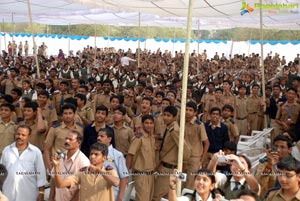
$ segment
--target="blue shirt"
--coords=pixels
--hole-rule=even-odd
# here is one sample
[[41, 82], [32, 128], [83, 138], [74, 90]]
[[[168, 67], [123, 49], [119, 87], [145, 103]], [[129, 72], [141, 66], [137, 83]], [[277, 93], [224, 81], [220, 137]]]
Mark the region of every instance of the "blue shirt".
[[[116, 149], [111, 145], [108, 148], [108, 154], [107, 159], [104, 163], [105, 168], [108, 165], [113, 167], [117, 172], [120, 179], [122, 179], [130, 176], [127, 168], [125, 159], [122, 153]], [[116, 200], [119, 192], [119, 187], [115, 187], [113, 186], [115, 200]]]
[[205, 127], [207, 135], [210, 145], [208, 151], [210, 153], [215, 153], [219, 151], [219, 150], [223, 150], [224, 144], [225, 142], [230, 140], [229, 137], [228, 131], [228, 127], [223, 123], [221, 122], [213, 129], [210, 121], [209, 121], [205, 123]]

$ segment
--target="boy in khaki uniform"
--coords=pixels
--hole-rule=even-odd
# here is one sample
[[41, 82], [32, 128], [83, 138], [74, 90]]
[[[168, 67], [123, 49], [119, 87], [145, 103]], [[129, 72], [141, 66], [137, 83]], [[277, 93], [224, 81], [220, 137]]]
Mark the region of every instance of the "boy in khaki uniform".
[[80, 118], [84, 125], [87, 125], [91, 123], [95, 120], [94, 116], [94, 112], [92, 108], [86, 106], [87, 100], [86, 96], [82, 94], [77, 94], [75, 96], [77, 103], [77, 108], [76, 113]]
[[240, 87], [239, 85], [239, 94], [240, 95], [236, 96], [236, 113], [237, 117], [236, 118], [236, 122], [239, 132], [240, 135], [247, 135], [247, 127], [244, 125], [247, 125], [247, 108], [246, 110], [247, 104], [247, 99], [246, 95], [247, 89], [245, 85], [241, 85]]
[[110, 166], [104, 167], [104, 163], [107, 159], [108, 151], [108, 147], [104, 144], [96, 143], [91, 146], [90, 159], [91, 165], [87, 167], [80, 169], [82, 170], [63, 180], [59, 173], [60, 171], [60, 163], [57, 154], [53, 157], [53, 163], [55, 167], [55, 183], [58, 188], [71, 187], [77, 184], [80, 184], [80, 188], [79, 193], [80, 197], [79, 201], [95, 201], [97, 200], [114, 201], [114, 197], [113, 186], [119, 186], [120, 180], [117, 173], [115, 169]]
[[[156, 170], [164, 175], [157, 175], [155, 182], [154, 191], [153, 201], [160, 201], [162, 197], [167, 196], [169, 189], [168, 183], [169, 185], [169, 177], [164, 174], [171, 174], [175, 168], [177, 168], [178, 159], [179, 139], [179, 126], [177, 122], [177, 110], [175, 106], [169, 106], [165, 108], [163, 115], [164, 122], [166, 125], [166, 129], [164, 133], [160, 149], [159, 150], [159, 163]], [[188, 150], [184, 150], [183, 160], [186, 160], [185, 154], [188, 154]], [[186, 141], [184, 149], [188, 148]]]
[[222, 111], [222, 115], [224, 122], [228, 128], [228, 133], [230, 140], [236, 143], [238, 142], [239, 137], [239, 133], [238, 128], [235, 122], [232, 117], [233, 111], [234, 113], [234, 109], [231, 105], [227, 104], [223, 106]]
[[13, 105], [8, 103], [3, 103], [5, 104], [1, 104], [0, 109], [0, 117], [1, 115], [0, 124], [0, 139], [1, 137], [0, 144], [0, 157], [1, 159], [2, 152], [5, 147], [10, 144], [14, 141], [15, 132], [17, 127], [15, 123], [11, 120], [14, 109], [14, 107]]
[[191, 156], [187, 163], [188, 164], [184, 164], [184, 171], [182, 172], [187, 172], [187, 180], [184, 184], [183, 182], [184, 188], [193, 189], [194, 187], [194, 180], [195, 174], [201, 167], [206, 156], [209, 147], [209, 143], [204, 125], [198, 120], [196, 118], [197, 111], [197, 107], [196, 103], [192, 102], [188, 102], [186, 105], [186, 112], [185, 135], [185, 140], [190, 147], [193, 147], [191, 152]]
[[259, 114], [262, 109], [263, 111], [263, 104], [262, 100], [258, 95], [259, 89], [260, 89], [259, 85], [255, 84], [252, 87], [252, 94], [248, 97], [247, 102], [247, 111], [248, 115], [247, 116], [248, 130], [250, 131], [254, 130], [258, 130], [259, 121], [258, 112]]
[[133, 174], [133, 178], [135, 182], [136, 200], [139, 201], [145, 201], [145, 200], [149, 201], [152, 199], [154, 183], [154, 176], [153, 174], [156, 166], [155, 161], [155, 140], [153, 135], [154, 127], [154, 119], [152, 115], [144, 115], [142, 118], [142, 128], [141, 132], [137, 132], [134, 137], [129, 148], [128, 153], [126, 160], [126, 163], [128, 170], [132, 170]]

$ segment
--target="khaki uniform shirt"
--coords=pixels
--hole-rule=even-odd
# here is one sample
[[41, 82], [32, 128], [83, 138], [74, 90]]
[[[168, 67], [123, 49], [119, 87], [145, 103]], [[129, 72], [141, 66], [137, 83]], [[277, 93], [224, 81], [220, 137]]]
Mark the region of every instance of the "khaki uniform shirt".
[[19, 77], [15, 77], [13, 81], [9, 79], [6, 79], [1, 82], [1, 85], [4, 86], [5, 86], [5, 94], [10, 94], [12, 89], [16, 88], [20, 88], [22, 87], [21, 80]]
[[[60, 93], [53, 95], [52, 99], [53, 105], [55, 108], [57, 113], [59, 113], [61, 109], [60, 107], [61, 107], [60, 103], [61, 105], [62, 92], [58, 92]], [[72, 97], [71, 94], [65, 93], [63, 94], [64, 100], [68, 98]]]
[[[282, 189], [281, 189], [274, 191], [270, 192], [269, 196], [266, 199], [266, 201], [286, 201], [285, 197], [284, 197]], [[289, 201], [299, 201], [300, 199], [300, 191], [299, 189], [292, 199], [289, 199]]]
[[26, 125], [30, 127], [31, 128], [31, 132], [29, 140], [30, 143], [36, 146], [41, 150], [43, 150], [45, 137], [46, 137], [46, 131], [48, 127], [48, 125], [47, 121], [44, 121], [45, 125], [46, 125], [46, 129], [44, 133], [38, 132], [37, 129], [37, 120], [35, 120], [33, 125], [28, 125], [25, 120], [18, 123], [20, 124], [17, 125]]
[[234, 109], [235, 107], [235, 96], [232, 94], [227, 95], [223, 94], [222, 98], [222, 102], [224, 105], [228, 104], [231, 105]]
[[92, 108], [85, 106], [84, 107], [80, 109], [81, 108], [77, 107], [76, 114], [79, 114], [77, 115], [82, 117], [84, 118], [80, 120], [83, 122], [85, 122], [85, 120], [92, 121], [96, 120], [95, 119], [94, 116], [94, 112]]
[[175, 121], [166, 127], [167, 131], [164, 141], [163, 145], [162, 143], [162, 148], [159, 155], [160, 157], [160, 161], [173, 165], [177, 165], [178, 157], [179, 139], [179, 126], [177, 122]]
[[247, 100], [247, 107], [246, 105], [247, 113], [250, 114], [257, 114], [259, 111], [260, 113], [262, 100], [260, 97], [256, 96], [250, 95]]
[[17, 128], [16, 124], [12, 121], [11, 121], [7, 124], [6, 124], [0, 119], [0, 152], [0, 157], [1, 159], [2, 152], [4, 148], [8, 145], [9, 145], [14, 141], [15, 137], [16, 128]]
[[287, 102], [286, 102], [279, 108], [276, 115], [276, 119], [282, 121], [288, 121], [286, 120], [290, 119], [294, 122], [296, 122], [300, 111], [300, 106], [299, 104], [295, 102], [289, 106]]
[[106, 106], [108, 108], [110, 108], [110, 98], [112, 94], [113, 96], [113, 93], [110, 93], [106, 95], [107, 94], [101, 93], [103, 94], [97, 94], [94, 99], [95, 99], [95, 110], [93, 107], [94, 111], [95, 111], [98, 106], [102, 104]]
[[247, 98], [246, 96], [243, 98], [238, 95], [237, 97], [236, 95], [236, 109], [237, 119], [243, 119], [245, 118], [246, 120], [247, 116]]
[[82, 134], [83, 134], [83, 126], [81, 123], [77, 123], [77, 122], [71, 127], [70, 128], [65, 125], [64, 122], [60, 122], [62, 123], [58, 123], [51, 127], [48, 133], [46, 138], [45, 143], [47, 146], [52, 147], [52, 154], [53, 154], [59, 151], [65, 151], [65, 147], [64, 145], [66, 136], [71, 130], [75, 130]]
[[132, 166], [132, 170], [135, 171], [143, 171], [148, 172], [152, 171], [156, 168], [155, 157], [155, 140], [153, 136], [150, 136], [142, 130], [142, 132], [136, 133], [134, 138], [132, 140], [131, 144], [127, 153], [133, 155]]
[[194, 157], [201, 157], [203, 153], [203, 141], [207, 140], [207, 134], [204, 126], [199, 124], [197, 121], [198, 120], [193, 119], [192, 121], [188, 122], [186, 122], [185, 127], [185, 134], [184, 138], [187, 143], [192, 147], [191, 152], [191, 156]]
[[43, 115], [44, 119], [48, 122], [48, 126], [49, 125], [54, 122], [58, 121], [57, 112], [53, 105], [49, 105], [47, 103], [45, 107], [41, 107], [42, 117]]
[[230, 141], [234, 141], [234, 138], [239, 136], [239, 133], [238, 128], [236, 124], [232, 118], [227, 118], [229, 119], [224, 119], [224, 121], [223, 121], [226, 125], [228, 128], [228, 133], [230, 140]]
[[[80, 201], [98, 201], [102, 200], [105, 201], [114, 201], [114, 192], [111, 184], [108, 183], [101, 174], [96, 174], [81, 172], [77, 172], [75, 175], [71, 176], [66, 179], [67, 180], [71, 182], [71, 187], [75, 185], [80, 185], [79, 196], [80, 194]], [[106, 173], [116, 177], [118, 177], [116, 170], [112, 169], [113, 170], [106, 171]], [[104, 168], [101, 170], [105, 170]]]
[[123, 155], [127, 155], [130, 145], [131, 141], [134, 136], [133, 130], [129, 127], [125, 125], [125, 123], [124, 122], [121, 128], [119, 128], [114, 125], [112, 127], [114, 131], [115, 143], [115, 148], [119, 151], [123, 153]]

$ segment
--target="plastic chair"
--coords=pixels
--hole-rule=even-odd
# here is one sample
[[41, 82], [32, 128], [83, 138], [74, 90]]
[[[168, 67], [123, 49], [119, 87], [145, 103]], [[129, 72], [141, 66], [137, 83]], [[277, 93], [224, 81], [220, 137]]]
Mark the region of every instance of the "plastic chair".
[[131, 192], [133, 191], [134, 185], [134, 183], [136, 182], [132, 181], [128, 183], [126, 188], [125, 191], [123, 200], [126, 201], [130, 201], [131, 197]]

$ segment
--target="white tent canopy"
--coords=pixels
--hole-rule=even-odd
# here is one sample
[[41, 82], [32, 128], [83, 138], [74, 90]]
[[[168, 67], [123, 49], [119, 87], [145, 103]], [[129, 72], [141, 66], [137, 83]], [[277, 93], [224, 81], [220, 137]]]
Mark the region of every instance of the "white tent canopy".
[[[31, 6], [33, 22], [55, 25], [82, 24], [100, 24], [115, 25], [134, 26], [138, 25], [138, 13], [141, 13], [141, 26], [178, 27], [186, 28], [186, 19], [188, 8], [188, 0], [106, 0], [31, 0]], [[193, 19], [193, 29], [198, 29], [198, 22], [201, 29], [221, 29], [237, 27], [248, 27], [259, 28], [259, 10], [256, 4], [259, 0], [249, 2], [249, 6], [254, 9], [253, 12], [246, 12], [242, 17], [241, 10], [243, 1], [239, 0], [196, 0], [194, 4]], [[276, 6], [281, 8], [263, 8], [263, 14], [264, 29], [288, 29], [296, 30], [300, 29], [300, 0], [263, 0], [263, 6]], [[14, 22], [26, 22], [29, 20], [27, 6], [27, 0], [2, 0], [0, 3], [2, 20], [6, 22], [11, 22], [12, 12], [14, 16]]]

